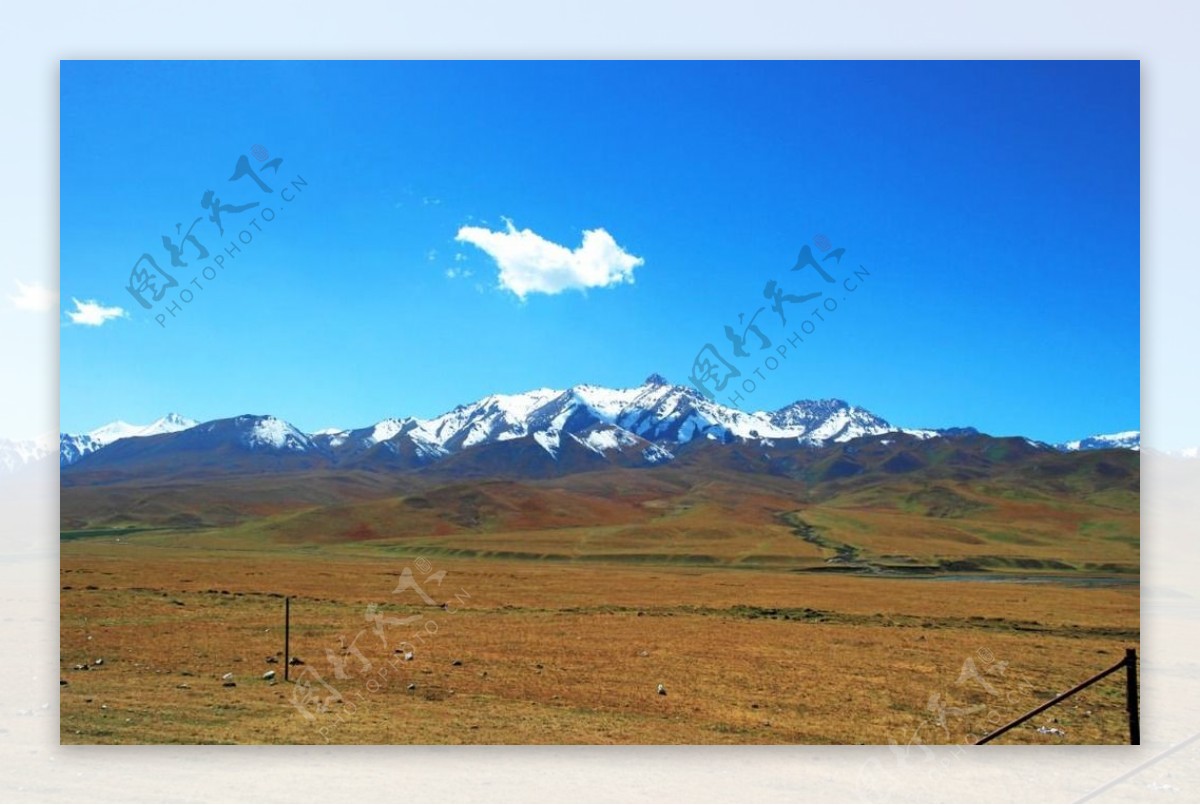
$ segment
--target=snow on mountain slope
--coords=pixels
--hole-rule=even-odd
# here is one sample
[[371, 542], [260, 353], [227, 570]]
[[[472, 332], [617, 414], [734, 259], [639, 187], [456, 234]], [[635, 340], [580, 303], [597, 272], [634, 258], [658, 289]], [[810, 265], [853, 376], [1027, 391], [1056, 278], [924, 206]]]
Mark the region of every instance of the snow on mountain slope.
[[[411, 463], [425, 463], [482, 444], [495, 444], [530, 436], [550, 455], [559, 461], [565, 435], [598, 456], [625, 462], [663, 463], [674, 459], [672, 447], [701, 439], [723, 443], [742, 441], [790, 441], [812, 445], [898, 430], [874, 414], [840, 400], [800, 401], [773, 412], [746, 412], [711, 401], [689, 386], [672, 385], [659, 375], [651, 375], [639, 386], [621, 389], [585, 384], [562, 390], [543, 388], [516, 394], [493, 394], [430, 419], [390, 418], [360, 429], [326, 429], [308, 436], [276, 417], [239, 417], [232, 421], [249, 430], [239, 438], [245, 447], [297, 451], [311, 450], [335, 462], [368, 461], [382, 449]], [[146, 427], [117, 422], [78, 437], [63, 436], [60, 453], [63, 466], [114, 441], [196, 425], [173, 415]]]
[[607, 452], [636, 444], [639, 440], [632, 434], [622, 429], [615, 428], [594, 429], [581, 438], [577, 437], [577, 441], [593, 451], [603, 455]]
[[14, 440], [0, 438], [0, 467], [10, 472], [28, 464], [42, 460], [52, 455], [53, 445], [53, 436], [34, 439]]
[[117, 420], [102, 426], [86, 434], [98, 445], [103, 446], [123, 438], [135, 436], [146, 426], [142, 425], [132, 425], [121, 420]]
[[538, 431], [533, 434], [534, 440], [553, 457], [557, 458], [561, 443], [559, 431], [555, 430]]
[[424, 442], [438, 445], [445, 449], [454, 450], [490, 441], [503, 441], [529, 435], [528, 420], [533, 412], [560, 393], [550, 389], [539, 389], [521, 394], [505, 395], [491, 395], [469, 405], [462, 405], [436, 418], [418, 423], [417, 434]]
[[[173, 414], [145, 427], [117, 421], [84, 435], [61, 434], [60, 462], [64, 467], [111, 443], [140, 436], [221, 425], [220, 431], [188, 444], [234, 441], [246, 449], [311, 454], [314, 459], [334, 465], [391, 468], [416, 468], [478, 446], [491, 445], [488, 461], [504, 462], [534, 442], [561, 466], [605, 460], [631, 466], [673, 461], [678, 447], [700, 440], [721, 443], [752, 442], [767, 447], [822, 446], [868, 436], [897, 433], [924, 439], [976, 435], [974, 428], [923, 429], [899, 428], [867, 410], [838, 399], [800, 400], [774, 411], [747, 412], [712, 401], [689, 386], [673, 385], [655, 374], [636, 387], [619, 389], [584, 384], [561, 390], [542, 388], [515, 394], [492, 394], [429, 419], [389, 418], [358, 429], [328, 428], [310, 435], [273, 416], [244, 416], [200, 425]], [[1063, 451], [1109, 447], [1138, 448], [1140, 433], [1132, 431], [1079, 440], [1056, 446]], [[511, 455], [500, 446], [514, 441]]]
[[[480, 444], [492, 444], [530, 436], [550, 455], [559, 458], [564, 434], [595, 454], [611, 457], [636, 447], [645, 462], [659, 463], [673, 459], [670, 447], [701, 439], [720, 442], [780, 440], [813, 445], [899, 430], [866, 410], [839, 400], [801, 401], [774, 412], [746, 412], [711, 401], [690, 387], [673, 385], [654, 374], [637, 387], [619, 389], [583, 384], [562, 391], [544, 388], [517, 394], [493, 394], [428, 420], [385, 420], [376, 425], [369, 438], [384, 443], [402, 433], [422, 446], [426, 452], [454, 453]], [[330, 448], [370, 430], [344, 431], [325, 437]], [[924, 438], [936, 435], [934, 431], [909, 431]]]
[[1094, 435], [1083, 439], [1070, 441], [1057, 445], [1058, 449], [1068, 451], [1107, 449], [1119, 448], [1140, 451], [1140, 431], [1125, 431], [1111, 434]]
[[60, 467], [71, 465], [84, 456], [104, 446], [87, 434], [65, 434], [60, 434]]
[[137, 433], [132, 435], [137, 437], [177, 432], [189, 429], [199, 424], [196, 420], [174, 413], [170, 413], [147, 426]]
[[175, 413], [170, 413], [148, 425], [135, 425], [119, 420], [107, 424], [85, 434], [60, 434], [60, 466], [69, 466], [84, 456], [107, 445], [126, 438], [132, 438], [179, 432], [196, 426], [199, 422]]
[[355, 458], [371, 452], [377, 448], [390, 454], [393, 458], [410, 455], [418, 463], [439, 458], [446, 454], [446, 450], [420, 430], [423, 423], [416, 419], [408, 417], [402, 419], [388, 418], [368, 427], [351, 430], [328, 429], [311, 435], [315, 444], [331, 453], [336, 460]]
[[111, 443], [120, 439], [153, 435], [176, 432], [194, 427], [199, 422], [173, 413], [171, 413], [148, 425], [133, 425], [120, 420], [107, 424], [88, 433], [92, 440], [103, 446]]

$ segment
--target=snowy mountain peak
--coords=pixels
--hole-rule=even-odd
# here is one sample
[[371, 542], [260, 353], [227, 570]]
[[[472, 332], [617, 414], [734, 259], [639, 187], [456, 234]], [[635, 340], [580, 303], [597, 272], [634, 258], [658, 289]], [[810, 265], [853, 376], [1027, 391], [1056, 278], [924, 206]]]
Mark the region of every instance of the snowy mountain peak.
[[60, 434], [60, 466], [67, 466], [74, 463], [84, 456], [114, 442], [124, 439], [179, 432], [195, 427], [199, 422], [176, 413], [169, 413], [148, 425], [137, 425], [118, 420], [107, 424], [85, 434]]
[[1133, 430], [1107, 434], [1094, 435], [1083, 439], [1070, 441], [1057, 445], [1060, 450], [1071, 451], [1105, 449], [1112, 449], [1116, 448], [1140, 451], [1140, 431]]
[[195, 426], [198, 422], [175, 413], [170, 413], [148, 425], [135, 425], [119, 420], [115, 421], [89, 432], [87, 435], [100, 445], [105, 445], [120, 439], [155, 435], [176, 432], [188, 429]]
[[[173, 412], [157, 420], [145, 429], [148, 433], [149, 431], [158, 432], [171, 432], [188, 429], [198, 424], [197, 421]], [[142, 435], [150, 435], [146, 433]]]
[[315, 447], [309, 437], [285, 421], [274, 416], [247, 416], [235, 418], [235, 424], [243, 433], [241, 441], [243, 445], [251, 449], [260, 448], [268, 448], [284, 451], [304, 451]]
[[116, 420], [87, 433], [92, 440], [101, 445], [105, 445], [123, 438], [128, 438], [136, 435], [146, 426], [138, 425], [132, 425], [122, 420]]
[[[672, 385], [660, 375], [652, 374], [639, 386], [620, 389], [584, 384], [561, 390], [542, 388], [515, 394], [492, 394], [429, 419], [389, 418], [358, 429], [328, 429], [308, 435], [276, 416], [244, 416], [201, 424], [172, 413], [145, 427], [118, 421], [86, 434], [60, 436], [60, 464], [65, 467], [117, 441], [190, 430], [189, 449], [194, 445], [232, 443], [256, 452], [311, 454], [314, 460], [347, 466], [417, 467], [475, 447], [512, 442], [517, 451], [531, 439], [557, 462], [595, 461], [597, 457], [626, 464], [651, 464], [673, 461], [677, 447], [698, 441], [720, 444], [751, 442], [768, 447], [823, 446], [869, 436], [902, 433], [922, 439], [969, 437], [975, 429], [956, 428], [939, 431], [896, 427], [870, 411], [841, 399], [799, 400], [773, 411], [746, 412], [708, 399], [689, 386]], [[1099, 435], [1056, 446], [1066, 451], [1111, 448], [1139, 449], [1139, 431]], [[115, 456], [130, 455], [129, 444]], [[1030, 442], [1041, 449], [1051, 446]]]
[[0, 468], [10, 472], [27, 464], [40, 461], [48, 456], [52, 455], [53, 447], [53, 436], [46, 436], [33, 439], [13, 440], [0, 438]]

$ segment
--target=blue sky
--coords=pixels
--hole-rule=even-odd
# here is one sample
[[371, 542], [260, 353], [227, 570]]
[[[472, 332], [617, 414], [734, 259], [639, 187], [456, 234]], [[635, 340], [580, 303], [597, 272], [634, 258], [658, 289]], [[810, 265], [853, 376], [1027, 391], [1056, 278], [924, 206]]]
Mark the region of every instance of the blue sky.
[[[63, 62], [61, 68], [61, 429], [76, 433], [118, 418], [146, 423], [171, 410], [202, 420], [248, 413], [275, 413], [303, 429], [363, 426], [388, 416], [430, 416], [489, 393], [577, 384], [636, 385], [653, 371], [685, 384], [699, 349], [710, 343], [741, 372], [720, 402], [807, 319], [814, 331], [738, 403], [745, 409], [772, 409], [801, 398], [841, 397], [906, 426], [964, 425], [1053, 441], [1139, 427], [1139, 65], [1135, 62], [462, 63]], [[816, 301], [786, 307], [787, 327], [769, 307], [756, 319], [771, 348], [751, 334], [738, 360], [723, 330], [768, 304], [762, 289], [772, 278], [789, 294], [823, 293]], [[134, 262], [146, 251], [180, 282], [147, 312], [126, 289]], [[201, 217], [194, 231], [210, 258], [184, 248], [185, 268], [172, 269], [161, 238]], [[790, 272], [805, 244], [821, 259], [829, 246], [847, 251], [822, 263], [836, 282], [827, 285], [811, 268]], [[222, 214], [223, 237], [200, 202], [210, 189], [228, 206], [259, 201], [259, 208]], [[200, 273], [243, 230], [254, 237], [209, 280]], [[273, 192], [263, 193], [249, 177], [228, 181], [241, 155]], [[156, 320], [186, 287], [194, 295], [163, 328]], [[829, 296], [838, 306], [821, 321], [808, 313]], [[850, 293], [842, 284], [860, 265], [870, 271]], [[267, 205], [278, 212], [270, 223], [255, 218]]]

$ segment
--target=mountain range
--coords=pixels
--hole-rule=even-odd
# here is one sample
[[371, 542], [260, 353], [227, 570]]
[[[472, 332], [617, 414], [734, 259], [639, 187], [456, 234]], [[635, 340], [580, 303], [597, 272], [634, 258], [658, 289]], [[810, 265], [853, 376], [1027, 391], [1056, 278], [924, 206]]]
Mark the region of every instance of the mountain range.
[[[272, 472], [334, 468], [412, 471], [432, 467], [457, 475], [513, 474], [540, 477], [611, 467], [643, 467], [667, 464], [691, 450], [721, 445], [746, 445], [782, 451], [826, 446], [874, 436], [887, 445], [891, 433], [917, 440], [981, 435], [973, 428], [922, 429], [897, 427], [868, 410], [837, 399], [796, 401], [775, 411], [749, 413], [711, 401], [689, 386], [674, 385], [654, 374], [637, 387], [621, 389], [582, 384], [565, 390], [539, 389], [513, 395], [493, 394], [430, 419], [392, 418], [365, 427], [304, 432], [274, 415], [245, 415], [201, 423], [173, 413], [143, 427], [117, 421], [86, 434], [60, 434], [60, 461], [66, 485], [73, 476], [89, 475], [89, 480], [147, 475], [177, 475], [181, 473]], [[1024, 438], [1032, 449], [1071, 451], [1119, 448], [1139, 450], [1139, 432], [1133, 431], [1051, 445]]]

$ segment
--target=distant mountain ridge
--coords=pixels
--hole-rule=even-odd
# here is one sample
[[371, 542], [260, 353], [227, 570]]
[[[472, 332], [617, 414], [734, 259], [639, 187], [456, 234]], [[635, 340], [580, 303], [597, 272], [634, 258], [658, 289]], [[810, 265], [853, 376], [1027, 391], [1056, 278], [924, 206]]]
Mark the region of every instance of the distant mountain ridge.
[[199, 422], [174, 413], [170, 413], [148, 425], [132, 425], [120, 420], [108, 424], [84, 434], [60, 434], [60, 466], [67, 466], [76, 462], [84, 456], [119, 440], [181, 431], [196, 426]]
[[53, 454], [53, 440], [51, 436], [46, 438], [34, 439], [13, 440], [0, 438], [0, 466], [10, 472], [24, 465], [43, 460]]
[[1127, 431], [1118, 433], [1094, 435], [1083, 439], [1066, 442], [1055, 446], [1060, 450], [1069, 451], [1121, 448], [1140, 451], [1140, 431]]
[[[145, 427], [116, 422], [85, 434], [61, 434], [60, 465], [73, 471], [172, 470], [184, 467], [270, 471], [324, 466], [389, 469], [418, 469], [435, 464], [477, 472], [525, 468], [529, 473], [566, 472], [609, 466], [651, 466], [671, 462], [679, 452], [698, 444], [757, 444], [764, 447], [819, 447], [869, 436], [902, 433], [920, 440], [977, 434], [973, 428], [921, 429], [897, 427], [868, 410], [839, 399], [800, 400], [771, 412], [744, 412], [709, 400], [689, 386], [674, 385], [653, 374], [637, 387], [621, 389], [582, 384], [563, 390], [543, 388], [516, 394], [493, 394], [430, 419], [390, 418], [366, 427], [305, 433], [273, 415], [247, 415], [201, 423], [173, 413]], [[1136, 448], [1136, 431], [1107, 437], [1097, 436], [1055, 447], [1063, 451], [1115, 447]], [[1054, 448], [1030, 441], [1035, 447]]]

